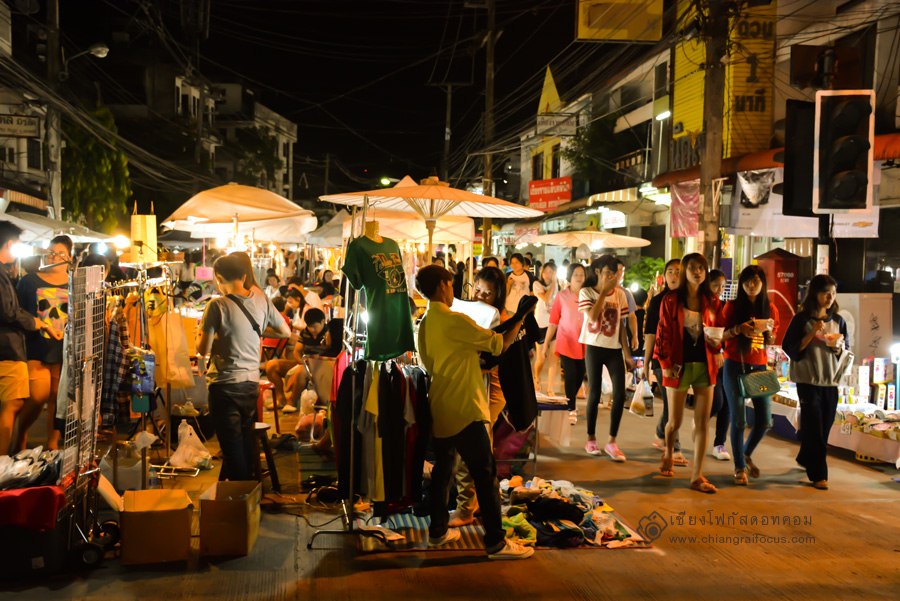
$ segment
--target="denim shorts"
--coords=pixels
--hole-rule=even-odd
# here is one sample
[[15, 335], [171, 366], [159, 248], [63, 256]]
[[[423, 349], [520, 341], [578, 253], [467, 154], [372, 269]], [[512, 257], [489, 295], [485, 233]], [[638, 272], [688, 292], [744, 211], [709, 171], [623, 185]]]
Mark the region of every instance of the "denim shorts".
[[696, 389], [703, 388], [707, 388], [711, 386], [709, 376], [708, 368], [706, 363], [692, 362], [684, 365], [677, 390], [681, 392], [686, 391], [692, 387]]

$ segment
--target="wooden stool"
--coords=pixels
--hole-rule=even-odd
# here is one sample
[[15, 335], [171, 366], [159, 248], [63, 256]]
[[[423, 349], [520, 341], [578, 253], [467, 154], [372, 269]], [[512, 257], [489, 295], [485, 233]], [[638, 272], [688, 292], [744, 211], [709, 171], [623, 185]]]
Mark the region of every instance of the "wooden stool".
[[275, 404], [276, 400], [274, 391], [275, 387], [271, 382], [265, 382], [261, 381], [259, 384], [259, 392], [257, 402], [258, 413], [257, 418], [261, 422], [263, 419], [264, 403], [265, 391], [272, 391], [273, 405], [273, 409], [276, 434], [280, 436], [279, 415], [279, 409]]
[[[273, 491], [280, 493], [280, 485], [272, 452], [268, 437], [268, 431], [271, 425], [266, 423], [258, 422], [255, 425], [254, 450], [254, 467], [257, 480], [262, 483], [265, 476], [268, 475], [271, 479]], [[260, 445], [266, 459], [267, 469], [263, 471], [260, 458]]]

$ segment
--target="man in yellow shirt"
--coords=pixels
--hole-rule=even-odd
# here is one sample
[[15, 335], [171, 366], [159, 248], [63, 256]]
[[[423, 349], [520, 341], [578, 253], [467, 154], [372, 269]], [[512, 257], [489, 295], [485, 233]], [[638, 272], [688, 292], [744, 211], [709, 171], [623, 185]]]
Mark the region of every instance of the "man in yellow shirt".
[[519, 321], [502, 335], [480, 327], [468, 316], [453, 312], [449, 308], [453, 301], [453, 275], [444, 268], [434, 264], [422, 268], [416, 276], [417, 290], [430, 301], [418, 330], [418, 350], [421, 361], [430, 378], [429, 399], [433, 421], [434, 447], [436, 461], [432, 471], [431, 522], [429, 533], [429, 547], [440, 547], [460, 538], [459, 530], [448, 528], [449, 516], [448, 509], [449, 487], [457, 451], [469, 467], [474, 482], [484, 530], [484, 543], [489, 559], [523, 559], [531, 556], [534, 550], [506, 539], [501, 523], [500, 499], [496, 468], [487, 429], [490, 425], [490, 412], [479, 361], [479, 352], [488, 352], [497, 357], [516, 340], [523, 316], [512, 317]]

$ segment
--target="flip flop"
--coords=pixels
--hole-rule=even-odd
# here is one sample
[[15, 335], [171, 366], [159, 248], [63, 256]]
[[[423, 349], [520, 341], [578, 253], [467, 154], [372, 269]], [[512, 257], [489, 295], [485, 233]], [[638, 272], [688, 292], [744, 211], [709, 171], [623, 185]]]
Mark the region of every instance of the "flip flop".
[[716, 487], [714, 486], [703, 477], [702, 476], [690, 484], [690, 488], [697, 491], [710, 494], [716, 493], [717, 491]]
[[660, 467], [660, 474], [665, 477], [674, 477], [674, 471], [673, 467], [672, 460], [667, 461], [665, 457], [663, 457]]
[[665, 452], [666, 448], [665, 443], [663, 442], [656, 441], [652, 443], [652, 446], [658, 450]]
[[689, 464], [685, 457], [679, 453], [673, 457], [673, 464], [677, 466], [684, 467], [688, 466]]

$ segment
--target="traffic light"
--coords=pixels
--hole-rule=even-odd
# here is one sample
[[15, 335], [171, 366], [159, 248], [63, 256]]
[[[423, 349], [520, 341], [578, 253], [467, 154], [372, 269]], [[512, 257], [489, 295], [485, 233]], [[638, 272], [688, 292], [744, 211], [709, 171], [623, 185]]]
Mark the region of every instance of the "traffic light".
[[816, 93], [815, 137], [812, 204], [814, 213], [820, 214], [858, 212], [867, 212], [871, 209], [873, 196], [874, 116], [873, 112], [875, 93], [871, 90], [821, 90]]

